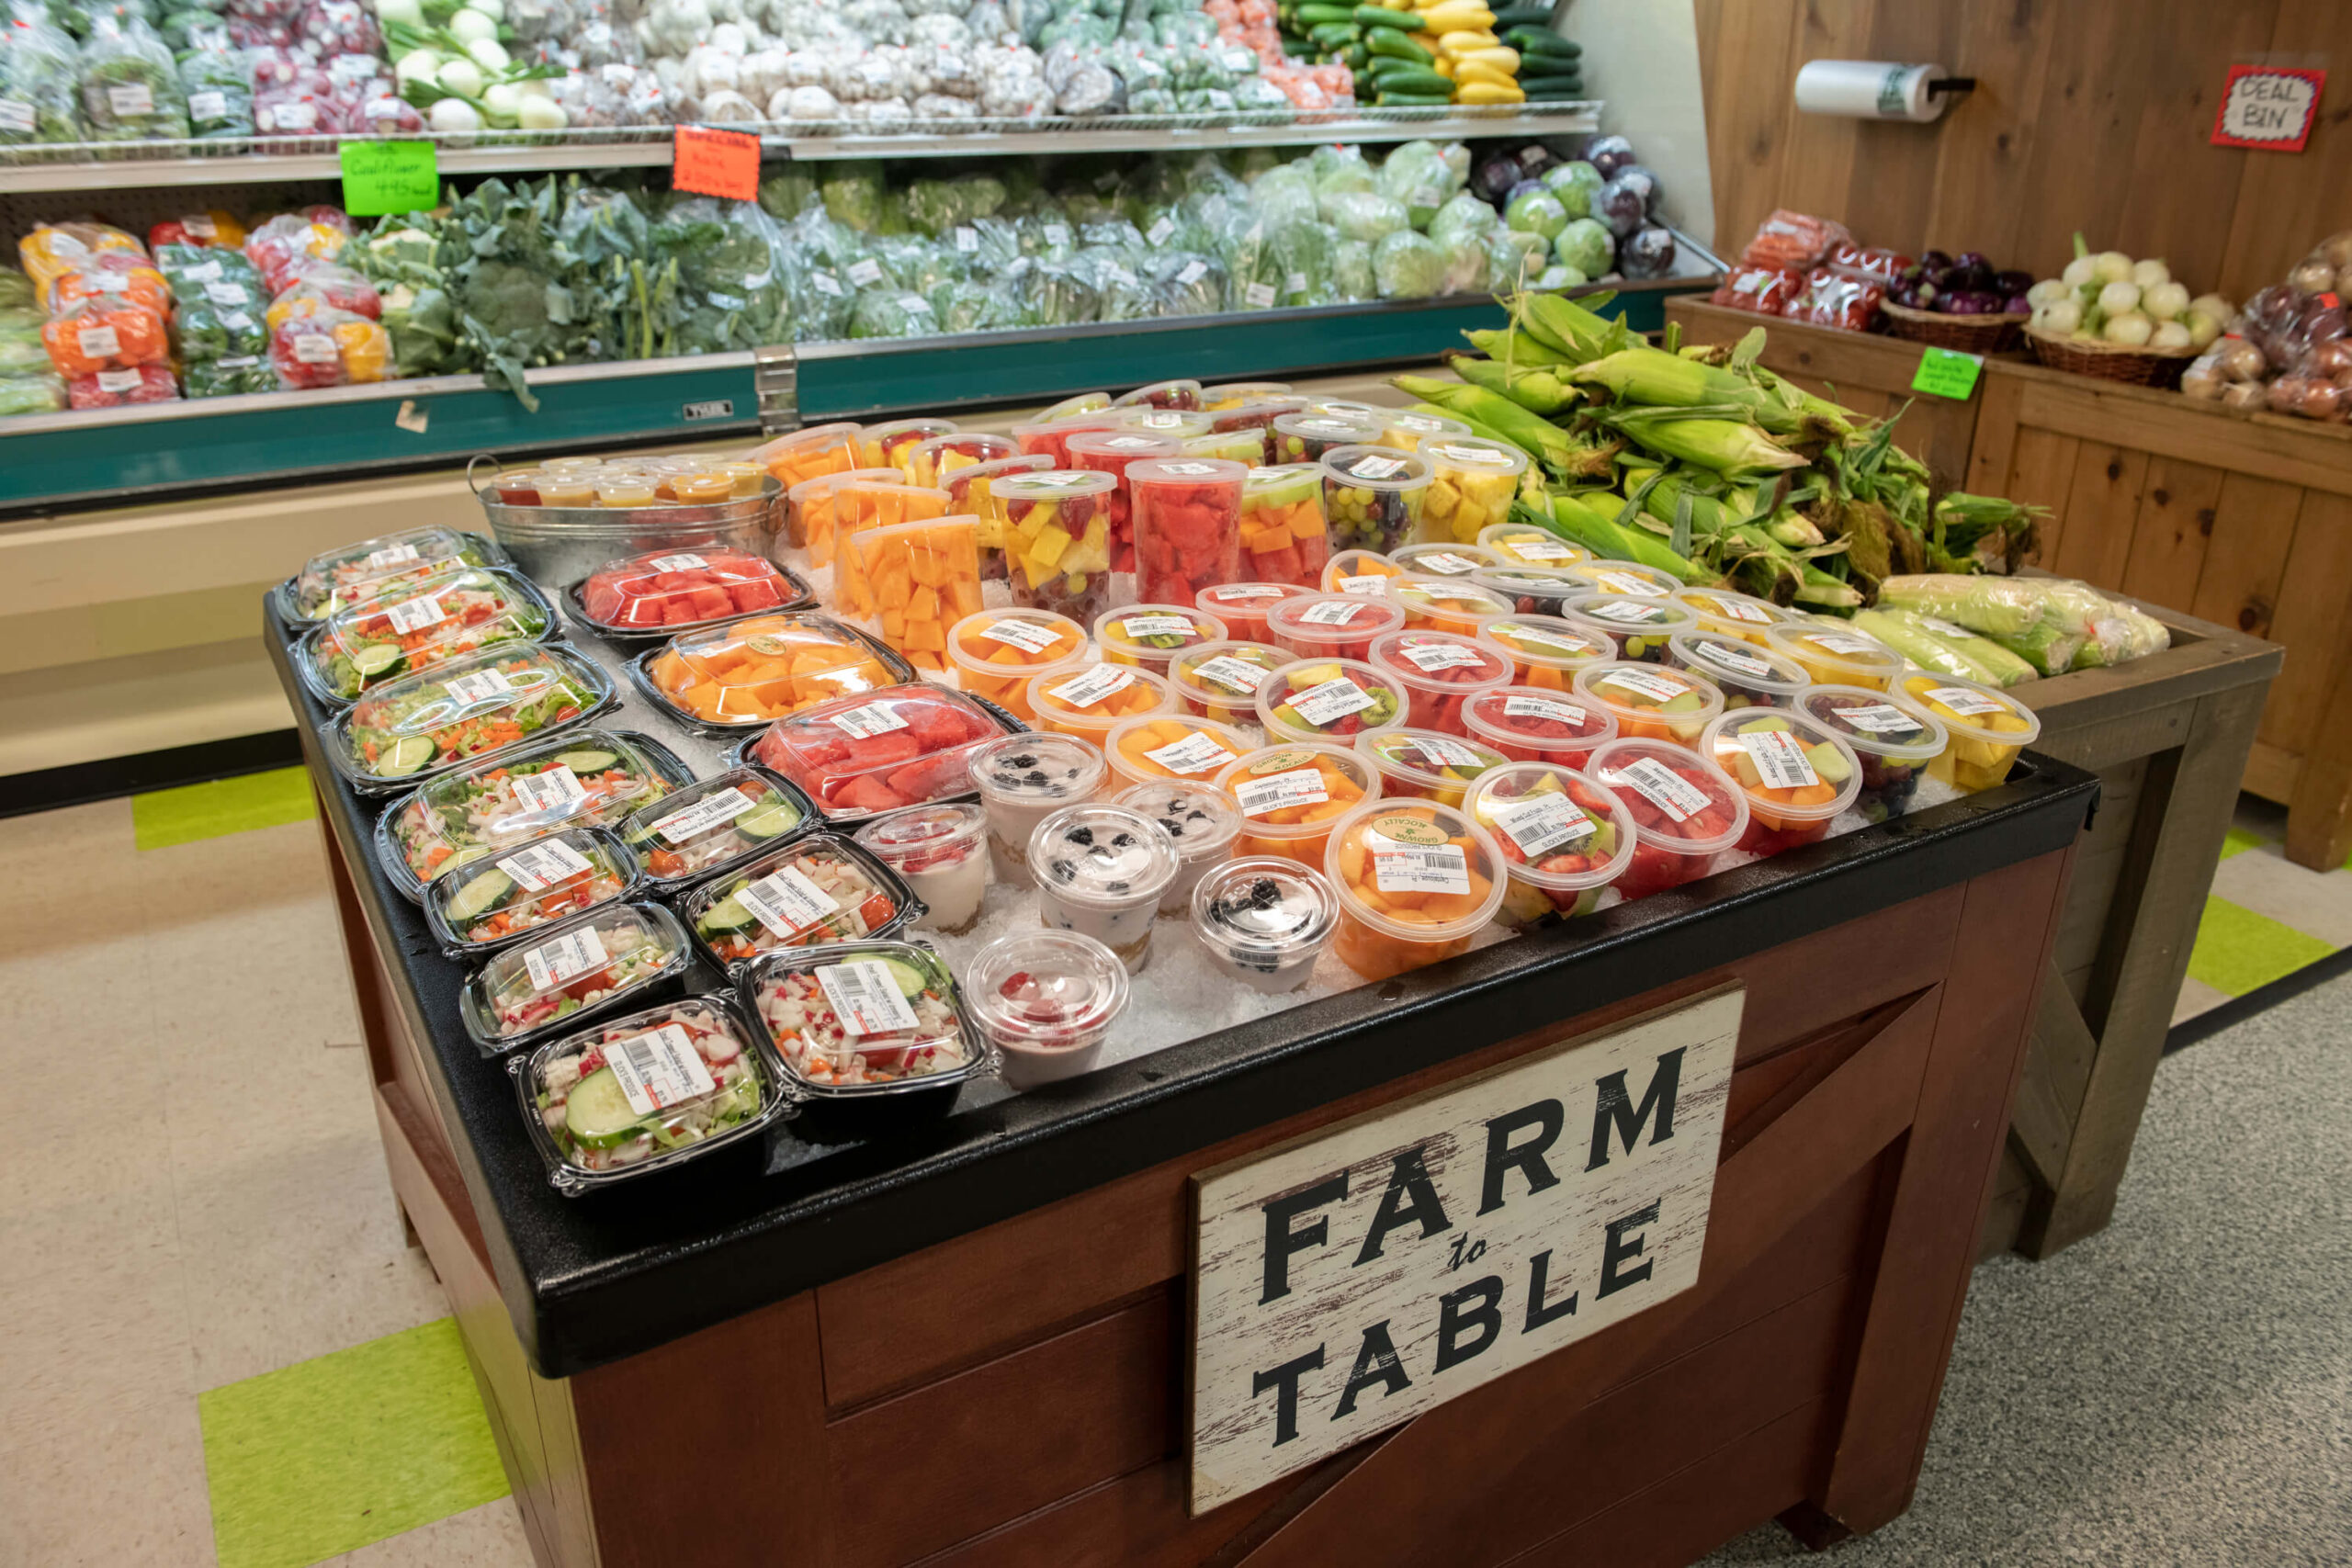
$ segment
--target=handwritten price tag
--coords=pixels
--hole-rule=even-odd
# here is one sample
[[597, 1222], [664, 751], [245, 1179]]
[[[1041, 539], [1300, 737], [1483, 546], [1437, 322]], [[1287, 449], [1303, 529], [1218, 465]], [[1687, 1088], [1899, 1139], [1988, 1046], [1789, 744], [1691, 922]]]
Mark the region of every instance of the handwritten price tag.
[[428, 141], [344, 141], [339, 152], [345, 209], [352, 216], [375, 216], [428, 210], [438, 205], [440, 200], [435, 148]]
[[749, 202], [757, 197], [761, 147], [759, 138], [752, 134], [682, 125], [674, 128], [673, 189]]
[[1972, 396], [1982, 370], [1983, 356], [1931, 346], [1925, 350], [1912, 383], [1913, 390], [1964, 401]]

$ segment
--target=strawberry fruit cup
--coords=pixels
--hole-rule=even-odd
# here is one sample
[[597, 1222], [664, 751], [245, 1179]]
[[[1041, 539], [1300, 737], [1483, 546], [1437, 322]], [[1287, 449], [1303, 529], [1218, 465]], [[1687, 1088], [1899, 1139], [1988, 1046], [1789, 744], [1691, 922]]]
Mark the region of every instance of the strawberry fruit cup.
[[1379, 981], [1464, 953], [1498, 908], [1505, 893], [1500, 854], [1491, 835], [1455, 807], [1429, 802], [1381, 800], [1355, 808], [1336, 824], [1323, 866], [1340, 904], [1332, 951], [1365, 980]]
[[1584, 773], [1614, 795], [1630, 814], [1634, 830], [1635, 854], [1614, 884], [1628, 901], [1683, 885], [1709, 874], [1718, 855], [1737, 843], [1747, 827], [1747, 800], [1736, 783], [1699, 753], [1682, 746], [1646, 739], [1620, 738], [1596, 749]]
[[1479, 778], [1464, 806], [1470, 817], [1492, 834], [1504, 861], [1509, 886], [1496, 918], [1511, 926], [1525, 926], [1555, 913], [1565, 917], [1590, 913], [1603, 891], [1628, 869], [1635, 851], [1632, 816], [1615, 797], [1576, 771], [1548, 762], [1514, 762]]
[[1694, 744], [1708, 723], [1724, 710], [1724, 694], [1713, 682], [1698, 675], [1636, 661], [1617, 661], [1586, 667], [1576, 675], [1573, 690], [1577, 695], [1605, 708], [1617, 722], [1621, 736]]
[[1407, 630], [1377, 637], [1369, 648], [1367, 662], [1395, 676], [1408, 693], [1407, 726], [1462, 736], [1469, 734], [1464, 723], [1464, 705], [1473, 694], [1509, 684], [1513, 672], [1511, 663], [1498, 653], [1465, 637], [1440, 632]]
[[1594, 748], [1618, 735], [1618, 722], [1603, 705], [1559, 691], [1516, 685], [1479, 692], [1466, 701], [1463, 715], [1468, 735], [1515, 761], [1545, 761], [1570, 768], [1583, 768]]
[[1363, 756], [1347, 749], [1321, 741], [1275, 745], [1245, 754], [1218, 775], [1216, 783], [1237, 804], [1242, 821], [1236, 854], [1283, 857], [1309, 867], [1320, 867], [1333, 822], [1359, 804], [1380, 797], [1381, 783], [1378, 773]]

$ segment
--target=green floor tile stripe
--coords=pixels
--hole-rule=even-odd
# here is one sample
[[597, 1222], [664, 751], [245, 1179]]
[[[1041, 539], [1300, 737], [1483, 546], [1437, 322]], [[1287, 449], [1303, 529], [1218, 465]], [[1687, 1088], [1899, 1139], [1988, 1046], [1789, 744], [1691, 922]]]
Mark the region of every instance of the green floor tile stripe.
[[453, 1319], [442, 1320], [204, 1393], [198, 1404], [220, 1568], [300, 1568], [497, 1499], [510, 1490]]
[[2233, 828], [2226, 834], [2220, 858], [2225, 860], [2234, 855], [2261, 846], [2270, 841], [2262, 836], [2242, 829]]
[[2233, 996], [2243, 995], [2331, 954], [2336, 950], [2329, 943], [2223, 898], [2208, 896], [2188, 969], [2188, 976]]
[[315, 800], [305, 769], [289, 767], [137, 795], [131, 800], [137, 849], [146, 851], [310, 818], [314, 813]]

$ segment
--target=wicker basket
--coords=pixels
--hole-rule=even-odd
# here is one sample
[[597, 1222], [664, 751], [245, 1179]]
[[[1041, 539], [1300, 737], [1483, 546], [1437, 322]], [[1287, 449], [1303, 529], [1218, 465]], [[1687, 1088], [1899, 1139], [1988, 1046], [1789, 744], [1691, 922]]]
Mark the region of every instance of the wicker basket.
[[1882, 304], [1890, 335], [1964, 353], [1983, 355], [2017, 349], [2020, 344], [2026, 315], [1950, 315], [1898, 305], [1890, 300]]
[[2193, 347], [2159, 350], [2052, 337], [2028, 329], [2026, 340], [2035, 357], [2042, 364], [2057, 370], [2124, 383], [2170, 389], [2177, 389], [2185, 370], [2200, 351]]

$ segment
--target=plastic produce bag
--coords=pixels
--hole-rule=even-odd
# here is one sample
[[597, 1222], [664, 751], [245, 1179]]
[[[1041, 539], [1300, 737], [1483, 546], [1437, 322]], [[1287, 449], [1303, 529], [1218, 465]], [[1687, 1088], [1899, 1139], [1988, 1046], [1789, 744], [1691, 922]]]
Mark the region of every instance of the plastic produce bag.
[[50, 22], [46, 9], [30, 0], [14, 0], [0, 26], [0, 146], [82, 141], [77, 60], [72, 38]]
[[300, 213], [277, 215], [260, 225], [248, 239], [243, 249], [274, 293], [285, 290], [310, 266], [334, 261], [349, 240], [346, 230]]
[[819, 204], [818, 183], [815, 176], [800, 165], [783, 165], [780, 172], [763, 177], [759, 186], [759, 202], [763, 209], [780, 222], [789, 222], [811, 206]]
[[273, 329], [302, 302], [311, 302], [376, 320], [380, 318], [382, 307], [377, 289], [359, 271], [338, 263], [326, 263], [312, 266], [273, 299], [268, 308], [268, 321]]
[[187, 107], [190, 132], [198, 141], [248, 137], [254, 132], [253, 100], [250, 73], [240, 52], [232, 49], [224, 31], [207, 28], [192, 38], [189, 48], [178, 59], [177, 72]]
[[385, 329], [375, 321], [305, 300], [271, 334], [268, 357], [284, 389], [304, 389], [384, 380], [390, 366], [390, 343]]
[[1489, 284], [1498, 290], [1509, 290], [1534, 285], [1547, 270], [1548, 249], [1537, 236], [1498, 228], [1487, 237]]
[[1377, 285], [1372, 246], [1362, 241], [1341, 238], [1333, 248], [1332, 282], [1337, 301], [1347, 302], [1367, 300], [1377, 297]]
[[492, 176], [454, 204], [443, 224], [443, 258], [447, 288], [469, 354], [478, 357], [492, 383], [513, 390], [528, 410], [537, 409], [523, 374], [526, 368], [567, 362], [586, 353], [592, 316], [572, 297], [571, 258], [556, 245], [558, 183], [551, 177], [509, 185]]
[[894, 288], [866, 289], [858, 294], [849, 322], [848, 336], [852, 339], [900, 338], [926, 335], [932, 333], [933, 317], [928, 301], [922, 295]]
[[1444, 260], [1442, 281], [1439, 292], [1448, 294], [1486, 291], [1489, 286], [1490, 265], [1489, 242], [1481, 235], [1464, 235], [1442, 242], [1432, 239], [1429, 243], [1437, 246]]
[[87, 221], [72, 221], [56, 224], [40, 223], [18, 242], [19, 259], [37, 293], [45, 299], [55, 279], [66, 272], [90, 269], [95, 256], [112, 252], [125, 253], [141, 262], [146, 259], [144, 249], [131, 234], [109, 225]]
[[908, 220], [918, 230], [934, 239], [945, 238], [957, 226], [967, 226], [978, 219], [991, 217], [1002, 207], [1006, 195], [1002, 183], [985, 175], [971, 175], [951, 180], [918, 180], [911, 183], [904, 193]]
[[1089, 314], [1075, 320], [1123, 321], [1149, 319], [1161, 313], [1153, 293], [1153, 271], [1149, 264], [1124, 247], [1101, 246], [1085, 248], [1073, 259], [1072, 267], [1091, 282], [1091, 307]]
[[124, 369], [165, 361], [170, 354], [164, 318], [151, 310], [102, 297], [77, 299], [51, 316], [43, 328], [43, 339], [55, 369], [69, 381], [104, 370]]
[[1179, 253], [1163, 259], [1154, 271], [1151, 288], [1154, 314], [1161, 316], [1212, 314], [1225, 308], [1226, 275], [1223, 267], [1214, 257]]
[[178, 388], [167, 364], [149, 364], [120, 369], [102, 370], [67, 381], [67, 406], [76, 411], [113, 407], [127, 404], [178, 400]]
[[1429, 141], [1412, 141], [1396, 147], [1382, 164], [1376, 180], [1379, 193], [1407, 208], [1413, 228], [1426, 229], [1445, 201], [1465, 185], [1469, 170], [1468, 151], [1457, 143], [1444, 149]]
[[1615, 258], [1615, 242], [1608, 228], [1591, 218], [1571, 220], [1553, 241], [1553, 255], [1559, 264], [1574, 269], [1589, 279], [1600, 277], [1613, 268]]
[[1377, 296], [1384, 299], [1430, 298], [1443, 292], [1449, 262], [1444, 249], [1425, 236], [1401, 230], [1387, 235], [1374, 247], [1372, 260]]
[[819, 186], [824, 209], [832, 220], [857, 231], [872, 232], [880, 227], [883, 190], [881, 165], [877, 163], [849, 162], [830, 165]]
[[707, 197], [689, 197], [672, 202], [653, 228], [654, 253], [664, 261], [676, 263], [680, 310], [676, 352], [687, 354], [728, 352], [789, 341], [787, 293], [779, 281], [786, 265], [780, 228], [755, 203], [727, 201]]
[[88, 140], [95, 141], [176, 140], [189, 137], [189, 123], [178, 73], [170, 51], [144, 21], [101, 14], [95, 17], [81, 60], [81, 108]]
[[50, 285], [45, 303], [52, 314], [81, 300], [98, 300], [140, 307], [159, 315], [168, 315], [172, 302], [171, 292], [163, 274], [146, 261], [127, 253], [112, 252], [95, 256], [82, 268], [59, 275]]
[[1335, 228], [1319, 222], [1302, 222], [1275, 229], [1272, 250], [1281, 271], [1279, 303], [1287, 308], [1330, 304], [1341, 300], [1338, 281], [1338, 250], [1341, 243]]
[[266, 301], [256, 282], [220, 277], [180, 290], [172, 325], [175, 352], [182, 360], [190, 363], [237, 357], [253, 358], [266, 351], [269, 334]]
[[1376, 192], [1379, 185], [1374, 171], [1357, 148], [1325, 145], [1317, 147], [1307, 161], [1319, 199], [1342, 194]]
[[57, 412], [68, 406], [64, 381], [51, 371], [26, 373], [0, 373], [0, 417]]
[[1356, 191], [1325, 195], [1320, 202], [1323, 218], [1336, 228], [1343, 238], [1375, 243], [1409, 228], [1408, 209], [1403, 204], [1372, 191]]

